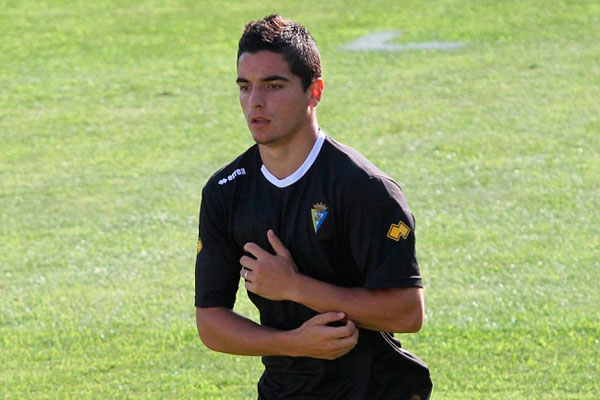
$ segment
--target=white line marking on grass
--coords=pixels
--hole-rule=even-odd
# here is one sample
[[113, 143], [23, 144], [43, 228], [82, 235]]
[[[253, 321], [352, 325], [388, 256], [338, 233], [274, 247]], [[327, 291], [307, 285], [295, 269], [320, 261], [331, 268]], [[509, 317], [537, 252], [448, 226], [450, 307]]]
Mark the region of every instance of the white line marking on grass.
[[435, 41], [431, 42], [409, 43], [400, 44], [398, 43], [390, 43], [391, 40], [400, 36], [402, 32], [396, 31], [384, 31], [377, 32], [363, 36], [353, 41], [342, 46], [343, 49], [351, 51], [402, 51], [419, 49], [424, 50], [440, 50], [445, 51], [457, 49], [467, 45], [462, 42], [441, 42]]

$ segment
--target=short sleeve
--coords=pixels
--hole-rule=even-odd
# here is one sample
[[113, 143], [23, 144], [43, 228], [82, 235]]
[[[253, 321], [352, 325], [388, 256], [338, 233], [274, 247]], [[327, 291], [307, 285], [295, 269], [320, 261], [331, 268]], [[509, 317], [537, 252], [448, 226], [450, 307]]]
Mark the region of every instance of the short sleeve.
[[400, 287], [422, 287], [422, 281], [415, 252], [415, 221], [402, 192], [396, 183], [386, 177], [373, 176], [365, 182], [354, 186], [350, 197], [347, 219], [349, 223], [347, 227], [349, 243], [352, 255], [364, 278], [364, 287], [371, 289], [393, 288]]
[[195, 269], [195, 307], [222, 307], [233, 308], [239, 282], [239, 264], [240, 252], [230, 239], [228, 232], [228, 218], [224, 202], [219, 197], [216, 189], [208, 183], [203, 190], [200, 212], [198, 247]]

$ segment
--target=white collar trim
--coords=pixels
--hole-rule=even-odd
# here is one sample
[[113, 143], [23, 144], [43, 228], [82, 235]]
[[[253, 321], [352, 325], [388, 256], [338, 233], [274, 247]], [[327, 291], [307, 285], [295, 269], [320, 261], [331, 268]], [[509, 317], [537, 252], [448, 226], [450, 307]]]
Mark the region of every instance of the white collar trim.
[[272, 184], [280, 188], [285, 188], [295, 183], [302, 178], [314, 163], [323, 145], [326, 135], [320, 130], [316, 141], [306, 159], [298, 169], [290, 175], [283, 179], [278, 178], [268, 171], [264, 164], [261, 167], [261, 171], [264, 177]]

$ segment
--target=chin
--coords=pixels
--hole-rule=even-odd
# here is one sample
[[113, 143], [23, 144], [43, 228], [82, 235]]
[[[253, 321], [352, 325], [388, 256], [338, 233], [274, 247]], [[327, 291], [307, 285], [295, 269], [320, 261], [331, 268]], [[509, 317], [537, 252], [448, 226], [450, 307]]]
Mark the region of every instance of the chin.
[[252, 131], [252, 136], [254, 141], [259, 144], [263, 145], [267, 145], [275, 142], [279, 139], [278, 138], [266, 133], [267, 132], [258, 132]]
[[273, 138], [255, 137], [257, 136], [253, 137], [253, 138], [256, 143], [260, 145], [264, 145], [266, 146], [277, 142], [277, 138]]

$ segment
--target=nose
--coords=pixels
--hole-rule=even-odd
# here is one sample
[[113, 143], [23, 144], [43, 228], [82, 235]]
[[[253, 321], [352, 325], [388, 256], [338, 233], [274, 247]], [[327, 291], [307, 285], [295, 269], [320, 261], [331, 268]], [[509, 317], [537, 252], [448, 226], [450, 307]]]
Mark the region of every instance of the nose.
[[250, 106], [253, 108], [259, 108], [264, 107], [265, 103], [264, 94], [261, 87], [255, 87], [251, 89], [250, 98]]

